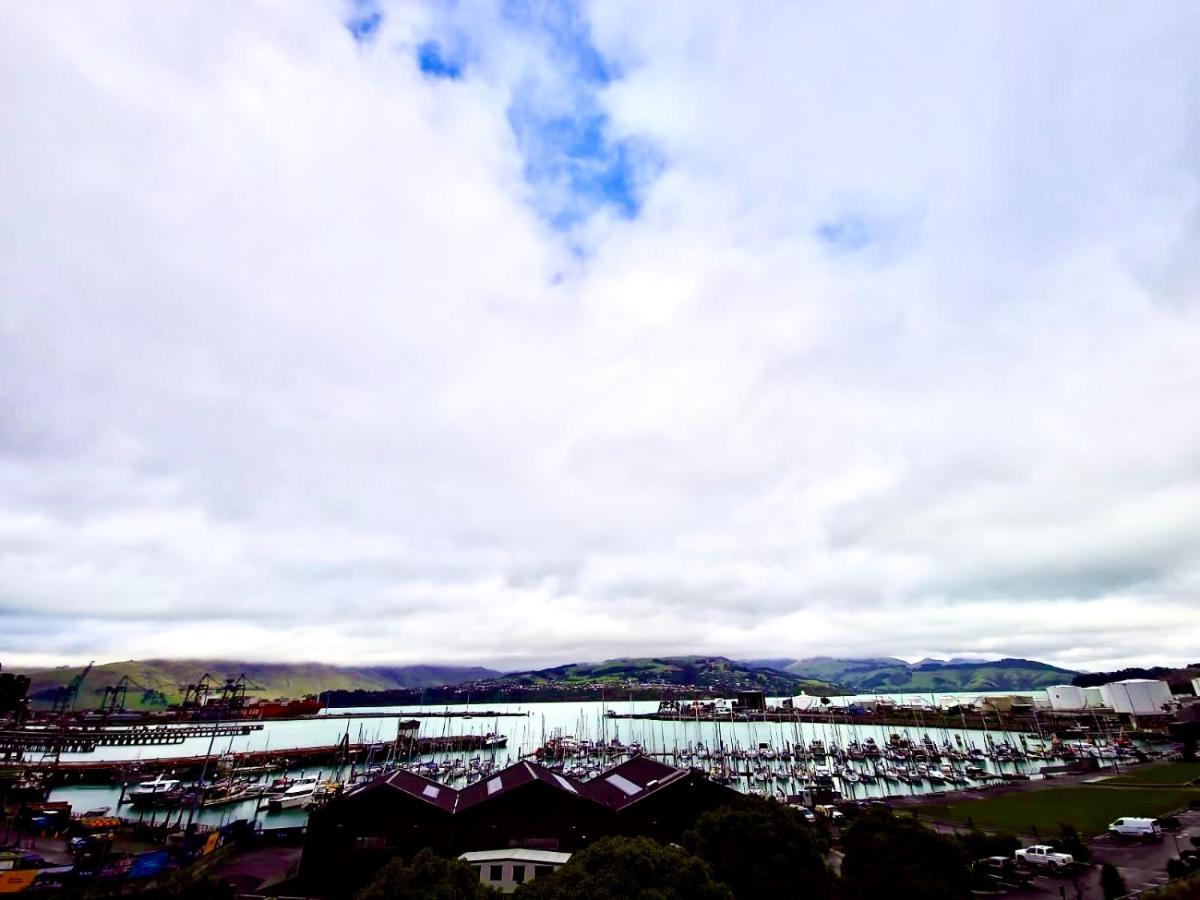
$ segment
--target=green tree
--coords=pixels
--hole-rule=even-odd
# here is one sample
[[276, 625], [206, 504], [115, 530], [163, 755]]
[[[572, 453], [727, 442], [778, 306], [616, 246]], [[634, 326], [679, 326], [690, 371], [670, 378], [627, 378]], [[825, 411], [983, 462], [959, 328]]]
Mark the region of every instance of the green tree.
[[428, 848], [424, 848], [409, 861], [397, 859], [390, 862], [381, 869], [372, 882], [357, 894], [357, 900], [479, 900], [499, 896], [499, 892], [482, 884], [475, 869], [462, 860], [441, 858]]
[[956, 835], [968, 856], [969, 860], [985, 859], [992, 856], [1003, 856], [1012, 858], [1016, 850], [1020, 848], [1021, 843], [1014, 835], [1002, 833], [989, 834], [976, 829], [964, 834]]
[[1100, 886], [1105, 900], [1115, 900], [1126, 895], [1128, 891], [1123, 878], [1117, 868], [1110, 863], [1104, 863], [1101, 869]]
[[746, 802], [705, 813], [685, 838], [685, 846], [708, 863], [717, 879], [730, 887], [739, 900], [767, 897], [783, 900], [787, 898], [811, 898], [817, 900], [829, 896], [831, 878], [814, 832], [795, 811], [775, 801], [760, 797], [747, 797]]
[[842, 835], [844, 854], [842, 870], [843, 896], [849, 900], [873, 900], [880, 897], [920, 897], [924, 900], [967, 900], [971, 895], [971, 878], [966, 854], [958, 841], [928, 829], [910, 817], [896, 818], [889, 811], [872, 809], [864, 811]]
[[608, 837], [573, 855], [570, 861], [553, 874], [537, 878], [519, 887], [515, 896], [521, 900], [609, 900], [616, 897], [625, 900], [733, 900], [732, 892], [724, 885], [716, 881], [705, 863], [676, 846], [664, 846], [648, 838]]
[[1059, 823], [1060, 831], [1060, 836], [1050, 841], [1055, 850], [1070, 854], [1076, 862], [1090, 862], [1091, 854], [1087, 844], [1074, 826], [1068, 823]]

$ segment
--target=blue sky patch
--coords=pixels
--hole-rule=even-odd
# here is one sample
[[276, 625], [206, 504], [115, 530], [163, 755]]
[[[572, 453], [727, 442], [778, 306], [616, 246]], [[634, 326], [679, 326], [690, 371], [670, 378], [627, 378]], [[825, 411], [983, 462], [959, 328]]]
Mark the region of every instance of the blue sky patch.
[[383, 21], [383, 15], [376, 0], [353, 0], [350, 13], [345, 22], [345, 26], [357, 43], [366, 43], [372, 40], [377, 33]]
[[625, 218], [635, 218], [641, 207], [640, 188], [662, 162], [645, 142], [615, 135], [599, 94], [620, 72], [592, 43], [590, 29], [575, 2], [542, 4], [527, 0], [505, 0], [502, 14], [511, 27], [539, 39], [557, 76], [554, 83], [568, 87], [550, 91], [538, 81], [529, 81], [516, 88], [506, 114], [525, 161], [524, 177], [533, 190], [533, 202], [540, 215], [556, 228], [565, 231], [603, 209]]
[[432, 77], [457, 80], [463, 77], [463, 64], [450, 56], [439, 42], [430, 40], [419, 45], [417, 49], [417, 63], [422, 72]]
[[872, 237], [864, 219], [854, 215], [848, 215], [821, 224], [816, 231], [818, 238], [831, 249], [840, 252], [851, 253], [861, 249], [871, 243]]

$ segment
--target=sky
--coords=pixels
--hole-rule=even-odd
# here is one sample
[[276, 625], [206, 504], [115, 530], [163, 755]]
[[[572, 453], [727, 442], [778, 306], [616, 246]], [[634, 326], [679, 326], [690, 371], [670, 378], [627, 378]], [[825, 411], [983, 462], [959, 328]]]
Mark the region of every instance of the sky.
[[832, 655], [1033, 657], [1084, 670], [1200, 659], [1200, 195], [1200, 5], [1190, 2], [826, 3], [238, 0], [4, 4], [0, 12], [0, 664], [175, 657], [362, 663], [456, 662], [512, 668], [623, 656], [711, 653], [739, 658]]

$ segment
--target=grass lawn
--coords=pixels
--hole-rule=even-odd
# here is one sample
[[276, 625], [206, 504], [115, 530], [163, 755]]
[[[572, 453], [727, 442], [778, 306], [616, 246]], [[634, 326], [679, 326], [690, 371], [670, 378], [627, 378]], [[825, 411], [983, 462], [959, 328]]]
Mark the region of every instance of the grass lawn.
[[1102, 783], [1108, 785], [1153, 785], [1182, 786], [1200, 779], [1200, 762], [1161, 762], [1107, 779]]
[[916, 807], [921, 816], [949, 823], [966, 824], [968, 817], [975, 826], [990, 830], [1039, 835], [1046, 838], [1058, 835], [1060, 822], [1072, 824], [1085, 836], [1103, 832], [1110, 822], [1122, 816], [1156, 817], [1200, 799], [1200, 790], [1184, 788], [1108, 788], [1091, 784], [1009, 793], [1005, 795]]

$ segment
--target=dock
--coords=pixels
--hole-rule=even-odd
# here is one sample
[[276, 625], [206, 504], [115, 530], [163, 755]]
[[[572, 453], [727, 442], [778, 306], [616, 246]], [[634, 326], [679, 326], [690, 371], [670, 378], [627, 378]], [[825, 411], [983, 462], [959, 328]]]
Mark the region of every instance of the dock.
[[51, 786], [70, 784], [118, 784], [152, 779], [160, 774], [182, 779], [198, 777], [202, 771], [229, 763], [235, 771], [250, 769], [268, 771], [365, 762], [370, 755], [392, 753], [398, 758], [409, 759], [435, 753], [500, 750], [507, 746], [507, 738], [502, 735], [465, 734], [430, 737], [401, 736], [394, 742], [349, 743], [344, 740], [335, 745], [239, 752], [230, 757], [196, 755], [128, 760], [107, 760], [65, 761], [24, 764], [27, 771], [42, 771]]

